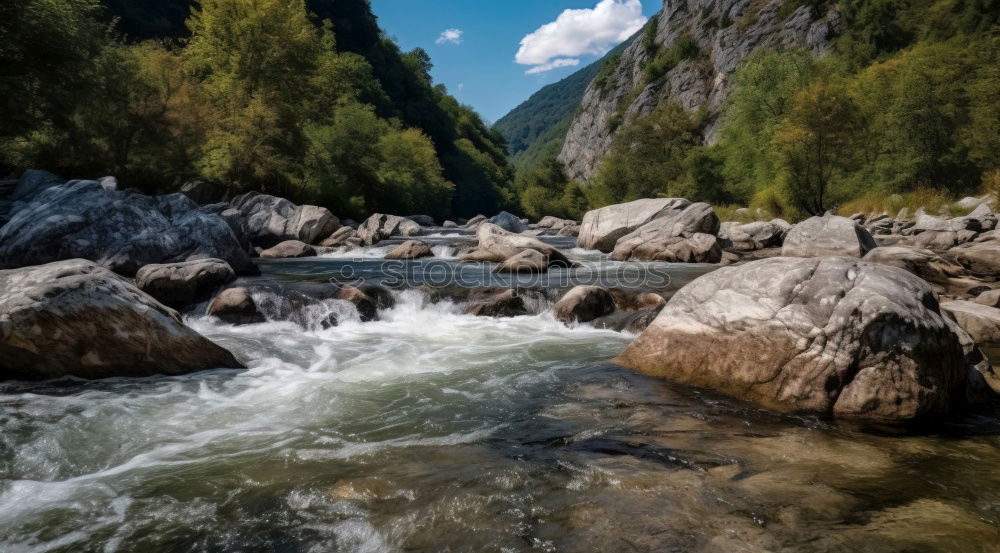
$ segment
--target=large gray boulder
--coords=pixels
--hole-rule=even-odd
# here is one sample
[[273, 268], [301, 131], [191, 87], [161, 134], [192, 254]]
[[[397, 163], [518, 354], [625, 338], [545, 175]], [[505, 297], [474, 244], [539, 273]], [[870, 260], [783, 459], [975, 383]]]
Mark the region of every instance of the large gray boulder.
[[516, 216], [508, 212], [504, 211], [499, 214], [491, 218], [489, 222], [507, 231], [515, 234], [524, 232], [527, 228], [525, 224]]
[[612, 258], [618, 260], [636, 259], [687, 262], [718, 262], [721, 258], [721, 248], [717, 245], [716, 235], [719, 231], [720, 221], [708, 203], [693, 203], [682, 209], [668, 211], [618, 240], [613, 250]]
[[423, 231], [418, 223], [398, 216], [381, 214], [372, 214], [357, 230], [356, 235], [364, 245], [372, 245], [391, 237], [396, 236], [411, 237], [420, 235]]
[[577, 243], [579, 247], [599, 250], [606, 253], [612, 252], [618, 240], [653, 220], [668, 215], [674, 214], [681, 211], [691, 204], [688, 200], [680, 198], [662, 198], [660, 199], [643, 199], [609, 206], [588, 212], [584, 217], [581, 224]]
[[217, 288], [234, 280], [235, 276], [233, 269], [224, 261], [216, 259], [205, 259], [169, 264], [152, 264], [140, 268], [136, 275], [136, 286], [143, 291], [162, 303], [171, 307], [179, 308], [193, 303], [208, 296]]
[[257, 270], [228, 223], [218, 215], [201, 209], [185, 196], [178, 194], [154, 197], [116, 190], [113, 178], [100, 181], [74, 181], [46, 188], [14, 213], [10, 221], [0, 229], [0, 268], [14, 268], [76, 258], [89, 259], [120, 274], [133, 275], [140, 267], [155, 263], [170, 263], [188, 260], [214, 258], [224, 260], [238, 272], [251, 273]]
[[69, 376], [91, 379], [126, 376], [175, 375], [215, 368], [244, 368], [232, 354], [184, 325], [179, 315], [138, 289], [129, 281], [90, 261], [75, 259], [20, 269], [0, 271], [0, 379], [46, 379]]
[[286, 199], [254, 192], [235, 197], [230, 204], [242, 213], [245, 219], [254, 245], [267, 248], [288, 240], [296, 240], [309, 244], [316, 244], [329, 236], [341, 227], [340, 221], [325, 208], [307, 205], [297, 206]]
[[526, 250], [536, 250], [544, 256], [546, 267], [570, 267], [574, 264], [559, 250], [534, 238], [508, 232], [493, 224], [484, 222], [480, 224], [477, 232], [478, 246], [472, 253], [461, 256], [463, 261], [472, 261], [502, 263]]
[[878, 246], [869, 232], [855, 221], [847, 218], [829, 214], [821, 217], [813, 217], [793, 226], [785, 238], [782, 251], [783, 256], [808, 258], [813, 257], [836, 256], [862, 257]]
[[772, 258], [721, 269], [693, 281], [675, 295], [654, 322], [617, 360], [620, 364], [656, 376], [711, 389], [778, 410], [893, 422], [911, 421], [958, 411], [972, 372], [959, 339], [939, 310], [935, 295], [925, 282], [904, 270], [844, 257], [806, 259]]

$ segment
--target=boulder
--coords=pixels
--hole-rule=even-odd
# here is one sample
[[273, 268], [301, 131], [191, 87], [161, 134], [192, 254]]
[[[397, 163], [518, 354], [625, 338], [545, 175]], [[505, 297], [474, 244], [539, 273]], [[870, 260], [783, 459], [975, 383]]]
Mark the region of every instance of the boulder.
[[29, 202], [42, 192], [50, 188], [66, 184], [65, 180], [51, 173], [40, 170], [27, 170], [19, 180], [14, 190], [11, 194], [8, 199], [13, 202]]
[[361, 239], [362, 243], [369, 246], [391, 237], [396, 236], [411, 237], [420, 235], [422, 231], [420, 225], [412, 221], [394, 215], [374, 214], [367, 219], [357, 230], [357, 237]]
[[925, 231], [920, 233], [913, 237], [910, 242], [914, 247], [928, 249], [935, 251], [946, 251], [958, 245], [972, 241], [976, 236], [976, 232], [968, 230], [957, 231], [949, 230], [941, 231]]
[[284, 241], [296, 240], [311, 244], [315, 244], [329, 236], [341, 226], [339, 220], [325, 208], [314, 206], [297, 206], [286, 199], [254, 192], [235, 197], [231, 203], [233, 207], [239, 210], [245, 218], [254, 245], [264, 248], [269, 248]]
[[528, 313], [523, 297], [517, 294], [516, 290], [509, 289], [472, 302], [466, 307], [466, 313], [476, 316], [500, 318], [506, 318], [520, 316], [524, 315]]
[[666, 301], [661, 295], [650, 292], [636, 292], [619, 289], [611, 289], [609, 292], [613, 298], [615, 306], [618, 310], [629, 312], [645, 310], [660, 310], [666, 305]]
[[941, 310], [952, 316], [961, 328], [969, 334], [976, 343], [981, 345], [990, 344], [1000, 344], [1000, 309], [976, 302], [964, 301], [953, 301], [941, 303]]
[[675, 214], [690, 205], [689, 200], [677, 198], [662, 198], [660, 199], [644, 199], [622, 204], [613, 205], [588, 212], [584, 217], [581, 224], [577, 243], [579, 247], [599, 250], [606, 253], [613, 251], [618, 240], [653, 220], [668, 215]]
[[684, 209], [667, 212], [619, 239], [613, 250], [612, 259], [621, 260], [635, 259], [686, 262], [718, 262], [721, 258], [721, 251], [716, 238], [720, 225], [719, 220], [711, 206], [705, 203], [696, 203], [687, 205]]
[[207, 314], [229, 324], [238, 325], [256, 324], [265, 322], [265, 317], [259, 310], [248, 289], [239, 287], [225, 289], [213, 299], [207, 310]]
[[536, 250], [546, 257], [546, 267], [570, 267], [574, 265], [564, 254], [555, 248], [534, 238], [511, 233], [504, 230], [490, 223], [481, 223], [477, 231], [478, 245], [474, 252], [462, 256], [461, 260], [500, 263], [526, 250]]
[[377, 320], [379, 307], [377, 302], [360, 289], [349, 285], [342, 285], [336, 298], [349, 302], [355, 306], [362, 321], [367, 322]]
[[452, 221], [448, 220], [447, 220], [443, 223], [442, 227], [446, 229], [455, 229], [460, 228], [458, 224]]
[[465, 224], [466, 227], [472, 229], [478, 228], [478, 225], [489, 220], [485, 216], [480, 214], [468, 220]]
[[206, 259], [167, 264], [152, 264], [140, 268], [136, 275], [136, 286], [165, 305], [177, 308], [189, 305], [203, 298], [210, 296], [215, 289], [234, 280], [236, 274], [226, 261], [215, 259]]
[[698, 278], [676, 293], [651, 326], [625, 350], [616, 362], [648, 374], [718, 391], [773, 409], [890, 422], [905, 422], [948, 414], [960, 409], [970, 371], [961, 342], [940, 312], [933, 290], [919, 278], [900, 269], [844, 257], [802, 259], [781, 257], [724, 268]]
[[313, 247], [300, 241], [294, 240], [288, 240], [261, 252], [259, 257], [270, 259], [293, 258], [315, 257], [317, 253]]
[[128, 280], [90, 261], [73, 259], [20, 269], [0, 271], [0, 379], [46, 379], [69, 376], [91, 379], [162, 374], [176, 375], [216, 368], [245, 368], [231, 353], [184, 325], [177, 312], [163, 305], [137, 288]]
[[972, 301], [978, 304], [989, 306], [989, 307], [1000, 308], [1000, 289], [993, 289], [991, 290], [985, 291], [976, 296]]
[[202, 209], [182, 194], [155, 197], [115, 190], [113, 179], [100, 181], [71, 181], [63, 185], [52, 186], [34, 196], [29, 202], [15, 212], [12, 218], [0, 231], [0, 268], [13, 268], [75, 258], [89, 259], [120, 274], [131, 276], [141, 267], [150, 264], [212, 258], [224, 260], [239, 273], [252, 273], [257, 270], [228, 223], [218, 215]]
[[415, 222], [419, 225], [425, 227], [432, 227], [436, 225], [435, 220], [433, 217], [426, 215], [411, 215], [404, 218], [414, 222]]
[[782, 251], [783, 256], [808, 258], [813, 257], [836, 256], [862, 257], [878, 246], [867, 230], [848, 218], [828, 214], [821, 217], [813, 217], [792, 227], [785, 238]]
[[356, 231], [350, 227], [344, 226], [337, 230], [332, 235], [320, 242], [319, 246], [324, 247], [356, 247], [361, 245], [362, 241], [357, 235]]
[[415, 240], [409, 240], [394, 249], [385, 256], [386, 259], [397, 260], [410, 260], [431, 257], [434, 255], [429, 245], [423, 242]]
[[689, 238], [681, 236], [671, 237], [656, 237], [655, 233], [643, 238], [638, 237], [627, 240], [623, 239], [615, 249], [611, 256], [612, 260], [633, 260], [656, 261], [680, 263], [718, 263], [722, 261], [722, 250], [716, 236], [708, 234], [697, 233]]
[[982, 242], [967, 243], [948, 250], [947, 255], [962, 265], [971, 273], [977, 276], [994, 278], [1000, 276], [1000, 242], [991, 240]]
[[578, 237], [580, 232], [580, 226], [575, 224], [561, 228], [557, 233], [557, 236], [570, 237]]
[[565, 219], [561, 219], [553, 216], [545, 216], [537, 223], [537, 227], [541, 228], [550, 229], [554, 231], [557, 231], [569, 226], [575, 226], [578, 224], [574, 221]]
[[577, 322], [584, 323], [590, 322], [598, 318], [609, 315], [615, 311], [615, 303], [614, 298], [608, 290], [598, 286], [577, 286], [565, 294], [556, 304], [553, 309], [556, 319], [565, 323]]
[[524, 273], [535, 274], [547, 271], [548, 267], [548, 259], [545, 255], [538, 251], [533, 249], [527, 249], [505, 260], [500, 266], [494, 270], [498, 273]]
[[750, 251], [781, 246], [787, 229], [774, 221], [759, 221], [744, 224], [731, 222], [721, 223], [718, 235], [721, 245], [725, 250], [740, 251]]
[[932, 251], [904, 246], [886, 246], [873, 249], [864, 256], [864, 261], [900, 268], [918, 276], [930, 283], [947, 288], [953, 283], [953, 279], [961, 278], [964, 274], [964, 270], [961, 265], [943, 258]]
[[508, 212], [504, 211], [488, 220], [490, 223], [499, 227], [506, 231], [517, 234], [526, 231], [526, 226], [518, 217]]

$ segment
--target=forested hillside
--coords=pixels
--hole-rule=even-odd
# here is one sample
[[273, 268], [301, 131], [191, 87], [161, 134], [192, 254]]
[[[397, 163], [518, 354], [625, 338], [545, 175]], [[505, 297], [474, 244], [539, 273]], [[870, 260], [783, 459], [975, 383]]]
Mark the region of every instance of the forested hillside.
[[615, 56], [630, 43], [631, 39], [612, 50], [601, 59], [555, 83], [545, 86], [494, 124], [493, 128], [505, 138], [515, 169], [530, 168], [546, 159], [555, 157], [561, 149], [563, 141], [586, 89], [608, 60]]
[[75, 176], [114, 174], [129, 186], [158, 191], [174, 190], [184, 179], [199, 178], [215, 181], [233, 191], [260, 190], [331, 207], [335, 212], [354, 215], [375, 211], [468, 215], [499, 210], [507, 200], [512, 174], [501, 135], [488, 129], [474, 111], [460, 104], [430, 78], [431, 61], [423, 50], [403, 52], [382, 34], [366, 0], [202, 0], [192, 9], [187, 0], [104, 0], [26, 0], [3, 8], [0, 30], [6, 38], [0, 52], [3, 120], [11, 122], [0, 129], [0, 161], [6, 174], [35, 166]]
[[899, 205], [927, 205], [985, 189], [1000, 192], [1000, 4], [995, 0], [766, 0], [751, 3], [665, 2], [664, 13], [652, 19], [639, 40], [601, 71], [589, 86], [559, 158], [520, 172], [516, 182], [525, 212], [600, 205], [659, 195], [762, 208], [768, 214], [795, 218], [836, 208], [842, 210], [899, 209]]

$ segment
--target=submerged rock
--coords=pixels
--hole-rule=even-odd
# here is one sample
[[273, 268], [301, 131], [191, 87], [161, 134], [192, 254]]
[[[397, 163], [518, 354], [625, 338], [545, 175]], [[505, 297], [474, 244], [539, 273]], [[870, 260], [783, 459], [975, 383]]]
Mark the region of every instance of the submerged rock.
[[792, 227], [785, 238], [782, 252], [782, 256], [810, 258], [814, 257], [837, 256], [862, 257], [878, 246], [868, 230], [847, 218], [829, 214], [821, 217], [813, 217]]
[[210, 295], [213, 290], [234, 280], [236, 275], [227, 262], [216, 259], [207, 259], [168, 264], [153, 264], [142, 267], [136, 274], [136, 285], [142, 290], [164, 304], [175, 308], [185, 306]]
[[28, 268], [0, 271], [0, 378], [43, 379], [71, 376], [92, 379], [125, 376], [176, 375], [214, 368], [245, 368], [230, 353], [184, 325], [176, 311], [164, 306], [123, 278], [88, 260], [68, 260]]
[[564, 295], [556, 304], [553, 309], [556, 319], [565, 323], [577, 322], [584, 323], [590, 322], [598, 318], [609, 315], [615, 311], [615, 299], [609, 291], [599, 286], [577, 286]]
[[74, 181], [49, 187], [35, 195], [12, 215], [11, 219], [0, 231], [0, 268], [14, 268], [76, 258], [89, 259], [120, 274], [132, 276], [141, 267], [150, 264], [212, 258], [224, 260], [239, 273], [254, 273], [256, 269], [237, 237], [226, 221], [217, 214], [201, 209], [183, 194], [153, 197], [135, 193], [118, 191], [112, 178], [99, 181]]
[[491, 295], [487, 297], [475, 299], [466, 307], [466, 313], [476, 316], [484, 317], [505, 318], [526, 315], [528, 311], [525, 303], [523, 297], [518, 294], [516, 290], [509, 289]]
[[548, 259], [545, 255], [538, 251], [533, 249], [527, 249], [507, 259], [494, 271], [500, 273], [522, 273], [535, 274], [545, 272], [548, 268]]
[[677, 293], [653, 323], [617, 360], [620, 364], [653, 375], [720, 391], [770, 408], [835, 415], [839, 417], [901, 422], [950, 413], [960, 409], [970, 371], [959, 339], [941, 314], [933, 292], [921, 279], [903, 270], [843, 257], [828, 257], [819, 259], [773, 258], [721, 269], [694, 281]]
[[248, 289], [241, 287], [234, 287], [222, 291], [213, 299], [208, 308], [207, 314], [229, 324], [240, 325], [256, 324], [265, 322], [265, 317], [259, 310]]

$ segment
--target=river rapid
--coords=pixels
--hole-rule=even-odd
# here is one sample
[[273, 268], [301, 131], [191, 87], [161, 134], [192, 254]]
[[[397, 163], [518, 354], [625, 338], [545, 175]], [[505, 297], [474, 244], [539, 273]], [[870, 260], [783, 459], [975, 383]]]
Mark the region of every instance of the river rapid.
[[[0, 552], [25, 552], [549, 552], [1000, 552], [1000, 418], [997, 412], [979, 412], [919, 434], [770, 413], [719, 396], [644, 377], [609, 363], [635, 336], [585, 326], [567, 327], [553, 319], [543, 298], [530, 315], [508, 319], [475, 318], [423, 287], [400, 288], [379, 322], [362, 323], [344, 302], [327, 302], [302, 320], [233, 327], [203, 317], [204, 305], [186, 314], [188, 324], [248, 361], [248, 371], [212, 371], [172, 378], [0, 383]], [[262, 264], [264, 281], [327, 280], [348, 272], [367, 281], [385, 281], [384, 246], [356, 254]], [[460, 236], [434, 237], [437, 266], [459, 270], [451, 244]], [[674, 290], [711, 267], [663, 265]], [[585, 271], [609, 271], [600, 254], [573, 251]], [[340, 325], [329, 329], [316, 323], [336, 310]]]

